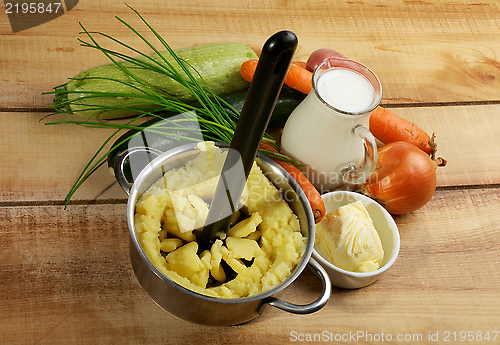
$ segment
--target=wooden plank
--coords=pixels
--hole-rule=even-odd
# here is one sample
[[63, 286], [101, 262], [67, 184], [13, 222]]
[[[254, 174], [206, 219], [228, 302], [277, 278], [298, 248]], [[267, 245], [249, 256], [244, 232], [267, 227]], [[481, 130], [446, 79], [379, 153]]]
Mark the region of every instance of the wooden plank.
[[[365, 337], [385, 335], [421, 335], [425, 344], [429, 335], [438, 332], [440, 344], [446, 332], [479, 331], [483, 333], [497, 331], [500, 323], [500, 277], [497, 273], [500, 267], [500, 221], [497, 215], [500, 198], [500, 189], [478, 189], [459, 191], [438, 191], [432, 202], [414, 214], [396, 217], [401, 236], [401, 252], [395, 264], [379, 281], [368, 287], [350, 291], [334, 288], [330, 301], [324, 309], [311, 315], [293, 315], [271, 308], [255, 321], [238, 327], [204, 327], [182, 321], [161, 310], [144, 292], [137, 282], [128, 260], [128, 232], [125, 216], [125, 205], [75, 205], [65, 211], [59, 206], [27, 207], [1, 207], [0, 212], [0, 331], [3, 344], [175, 343], [190, 344], [194, 340], [205, 343], [231, 343], [238, 339], [238, 344], [284, 344], [295, 338], [318, 334], [337, 336], [356, 332], [358, 336], [356, 343], [374, 343]], [[310, 303], [320, 294], [321, 287], [317, 279], [307, 270], [284, 292], [283, 299], [296, 303]]]
[[[5, 161], [11, 164], [0, 164], [0, 201], [8, 202], [17, 201], [52, 200], [63, 200], [89, 160], [111, 132], [103, 129], [92, 129], [69, 125], [45, 126], [46, 122], [57, 121], [58, 117], [42, 120], [44, 113], [32, 113], [13, 112], [0, 114], [3, 125], [3, 134], [0, 138], [0, 147], [3, 151]], [[438, 185], [442, 187], [491, 184], [500, 184], [500, 163], [497, 158], [497, 154], [500, 150], [500, 141], [496, 132], [500, 128], [499, 105], [484, 105], [480, 106], [454, 107], [396, 108], [391, 111], [414, 122], [430, 133], [436, 132], [438, 145], [438, 155], [448, 159], [448, 166], [438, 169]], [[98, 169], [80, 188], [74, 196], [74, 200], [80, 200], [117, 198], [122, 199], [126, 196], [105, 166]]]
[[[317, 48], [330, 47], [371, 67], [381, 79], [384, 89], [384, 101], [390, 103], [414, 103], [498, 100], [500, 77], [498, 58], [500, 51], [497, 40], [500, 23], [499, 7], [493, 2], [474, 4], [464, 1], [450, 3], [445, 1], [421, 2], [386, 1], [382, 3], [360, 2], [343, 2], [330, 9], [329, 2], [307, 1], [295, 2], [265, 1], [244, 5], [226, 0], [218, 2], [189, 0], [178, 4], [132, 2], [131, 5], [141, 12], [174, 48], [218, 41], [237, 41], [259, 50], [267, 38], [275, 32], [284, 29], [292, 30], [299, 36], [300, 44], [296, 57], [304, 60]], [[104, 7], [100, 2], [79, 3], [76, 8], [53, 21], [32, 29], [12, 34], [6, 17], [0, 28], [0, 46], [4, 47], [0, 64], [1, 74], [0, 93], [3, 108], [46, 108], [52, 97], [41, 94], [66, 81], [80, 71], [108, 61], [96, 51], [80, 47], [76, 39], [81, 29], [78, 24], [79, 20], [91, 31], [102, 31], [141, 49], [145, 48], [139, 38], [113, 19], [116, 14], [146, 32], [133, 13], [120, 1], [107, 1]], [[214, 25], [214, 16], [221, 19]]]
[[[107, 61], [99, 52], [78, 46], [79, 20], [90, 30], [100, 30], [145, 50], [138, 37], [113, 19], [117, 15], [144, 31], [137, 17], [120, 1], [80, 1], [73, 10], [51, 22], [16, 34], [11, 32], [4, 5], [0, 5], [0, 118], [2, 122], [0, 180], [0, 328], [2, 344], [201, 343], [281, 344], [290, 342], [371, 343], [387, 342], [410, 343], [465, 343], [463, 336], [474, 333], [474, 343], [498, 343], [500, 318], [500, 222], [497, 215], [500, 202], [498, 118], [500, 77], [498, 34], [500, 27], [500, 7], [495, 1], [352, 1], [331, 3], [327, 1], [261, 1], [243, 2], [224, 0], [149, 2], [129, 0], [174, 48], [218, 41], [238, 41], [259, 50], [265, 40], [277, 30], [290, 29], [298, 35], [300, 45], [295, 58], [304, 60], [313, 49], [329, 47], [370, 66], [380, 78], [384, 88], [383, 104], [399, 106], [392, 110], [438, 136], [439, 154], [448, 160], [448, 166], [438, 170], [438, 189], [429, 204], [411, 214], [395, 217], [401, 233], [401, 253], [395, 265], [375, 284], [352, 292], [335, 288], [327, 306], [316, 314], [297, 316], [270, 307], [257, 321], [235, 327], [205, 327], [184, 322], [161, 310], [139, 286], [128, 260], [128, 232], [125, 214], [126, 195], [103, 166], [74, 194], [75, 203], [65, 211], [60, 203], [84, 166], [110, 132], [69, 126], [43, 126], [43, 119], [52, 97], [42, 94], [80, 71]], [[307, 270], [284, 292], [283, 299], [296, 303], [309, 303], [319, 296], [321, 288], [318, 280]]]
[[500, 119], [497, 115], [499, 110], [498, 105], [479, 105], [477, 106], [456, 106], [409, 108], [395, 108], [391, 110], [397, 114], [417, 124], [430, 134], [435, 133], [438, 146], [437, 155], [447, 159], [448, 163], [446, 167], [437, 169], [438, 185], [442, 187], [451, 186], [457, 186], [491, 184], [500, 184], [500, 163], [498, 159], [498, 152], [500, 152], [500, 142], [497, 138], [496, 129], [500, 128]]
[[[112, 132], [105, 129], [89, 129], [74, 125], [59, 125], [49, 126], [44, 123], [64, 120], [59, 117], [44, 119], [45, 113], [28, 113], [15, 112], [0, 114], [3, 124], [2, 136], [0, 136], [0, 147], [3, 153], [4, 164], [0, 164], [0, 201], [15, 202], [46, 200], [59, 201], [63, 200], [83, 170], [85, 166], [105, 140]], [[99, 169], [83, 184], [75, 198], [93, 199], [98, 197], [103, 198], [116, 197], [123, 198], [127, 196], [116, 183], [114, 178], [109, 172], [106, 165]]]

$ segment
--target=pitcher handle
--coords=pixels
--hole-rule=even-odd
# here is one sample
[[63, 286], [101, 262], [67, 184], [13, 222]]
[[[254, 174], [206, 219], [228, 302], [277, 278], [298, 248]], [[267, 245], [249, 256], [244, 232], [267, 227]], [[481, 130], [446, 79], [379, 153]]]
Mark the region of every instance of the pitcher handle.
[[317, 261], [310, 257], [309, 265], [314, 271], [315, 275], [319, 277], [322, 281], [323, 285], [323, 290], [321, 296], [315, 301], [309, 304], [305, 305], [299, 305], [295, 304], [279, 299], [275, 297], [269, 297], [264, 301], [264, 305], [267, 304], [275, 307], [284, 311], [296, 314], [307, 314], [315, 312], [319, 310], [325, 306], [329, 299], [331, 292], [331, 281], [327, 273], [321, 265]]
[[367, 180], [374, 171], [376, 166], [377, 158], [377, 143], [375, 138], [368, 129], [360, 124], [356, 125], [352, 130], [353, 134], [357, 134], [361, 139], [363, 143], [365, 153], [363, 163], [358, 169], [353, 162], [342, 169], [341, 174], [342, 179], [345, 183], [352, 184], [360, 184]]

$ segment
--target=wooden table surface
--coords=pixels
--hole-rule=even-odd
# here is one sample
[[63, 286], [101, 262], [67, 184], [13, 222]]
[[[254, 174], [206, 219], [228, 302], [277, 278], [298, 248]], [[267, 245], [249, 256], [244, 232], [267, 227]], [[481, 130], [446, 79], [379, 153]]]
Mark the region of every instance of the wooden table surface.
[[[0, 343], [5, 344], [276, 344], [323, 342], [345, 344], [381, 343], [422, 344], [437, 343], [500, 344], [500, 134], [500, 1], [407, 1], [237, 0], [129, 1], [175, 49], [210, 42], [241, 42], [258, 50], [269, 36], [283, 28], [295, 32], [300, 40], [296, 58], [304, 61], [315, 48], [332, 48], [371, 67], [381, 80], [384, 90], [383, 104], [438, 137], [438, 154], [448, 160], [447, 166], [438, 170], [438, 187], [431, 202], [414, 213], [395, 217], [401, 236], [401, 252], [394, 266], [376, 283], [360, 290], [333, 289], [328, 305], [316, 313], [298, 316], [271, 307], [255, 321], [234, 327], [206, 327], [176, 319], [156, 305], [141, 288], [132, 271], [128, 255], [128, 231], [125, 212], [126, 195], [103, 166], [76, 192], [70, 206], [65, 210], [62, 201], [87, 162], [110, 132], [68, 125], [44, 126], [52, 98], [44, 93], [85, 69], [106, 62], [104, 55], [79, 45], [80, 21], [90, 31], [101, 31], [140, 47], [139, 38], [113, 18], [119, 16], [146, 33], [146, 29], [121, 0], [81, 1], [69, 12], [43, 25], [13, 33], [4, 7], [0, 7], [0, 158]], [[319, 281], [307, 270], [284, 292], [283, 299], [304, 304], [315, 300], [322, 290]]]

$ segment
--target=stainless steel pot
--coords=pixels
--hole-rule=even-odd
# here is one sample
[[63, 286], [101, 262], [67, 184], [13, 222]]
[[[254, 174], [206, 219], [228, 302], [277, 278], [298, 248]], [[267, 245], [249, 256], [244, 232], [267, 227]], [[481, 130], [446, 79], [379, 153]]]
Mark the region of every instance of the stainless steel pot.
[[[255, 296], [235, 299], [210, 297], [193, 292], [175, 283], [158, 270], [145, 253], [139, 242], [134, 229], [134, 216], [136, 203], [144, 192], [168, 170], [184, 165], [188, 161], [192, 159], [200, 152], [194, 144], [187, 144], [161, 154], [149, 163], [140, 173], [132, 185], [128, 182], [123, 171], [123, 162], [132, 154], [159, 154], [146, 148], [133, 148], [123, 153], [116, 162], [115, 171], [115, 176], [122, 187], [129, 195], [127, 207], [127, 216], [130, 235], [130, 256], [133, 269], [138, 280], [143, 288], [157, 304], [170, 313], [182, 319], [192, 322], [207, 325], [232, 325], [244, 323], [257, 317], [265, 310], [267, 306], [272, 306], [291, 313], [300, 314], [312, 313], [322, 308], [328, 301], [331, 290], [331, 283], [328, 275], [324, 269], [311, 257], [314, 243], [315, 227], [312, 211], [303, 191], [292, 177], [275, 162], [262, 155], [258, 155], [256, 161], [264, 173], [275, 185], [282, 192], [290, 206], [299, 219], [302, 233], [308, 238], [305, 253], [292, 274], [283, 282], [271, 290]], [[307, 265], [312, 269], [313, 273], [321, 279], [323, 286], [322, 295], [314, 302], [306, 305], [298, 305], [284, 301], [278, 298], [281, 292], [299, 276]], [[218, 145], [224, 148], [224, 143]]]

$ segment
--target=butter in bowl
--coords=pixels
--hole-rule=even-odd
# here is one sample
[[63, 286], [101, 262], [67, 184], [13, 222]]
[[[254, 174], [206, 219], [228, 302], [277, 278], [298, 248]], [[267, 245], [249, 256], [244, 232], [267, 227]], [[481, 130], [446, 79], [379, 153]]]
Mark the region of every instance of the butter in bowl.
[[399, 253], [400, 243], [399, 231], [391, 215], [377, 202], [359, 193], [347, 191], [334, 191], [322, 195], [327, 214], [320, 223], [316, 224], [316, 239], [312, 256], [323, 266], [329, 275], [333, 286], [348, 289], [355, 289], [364, 287], [371, 284], [380, 278], [395, 262]]

